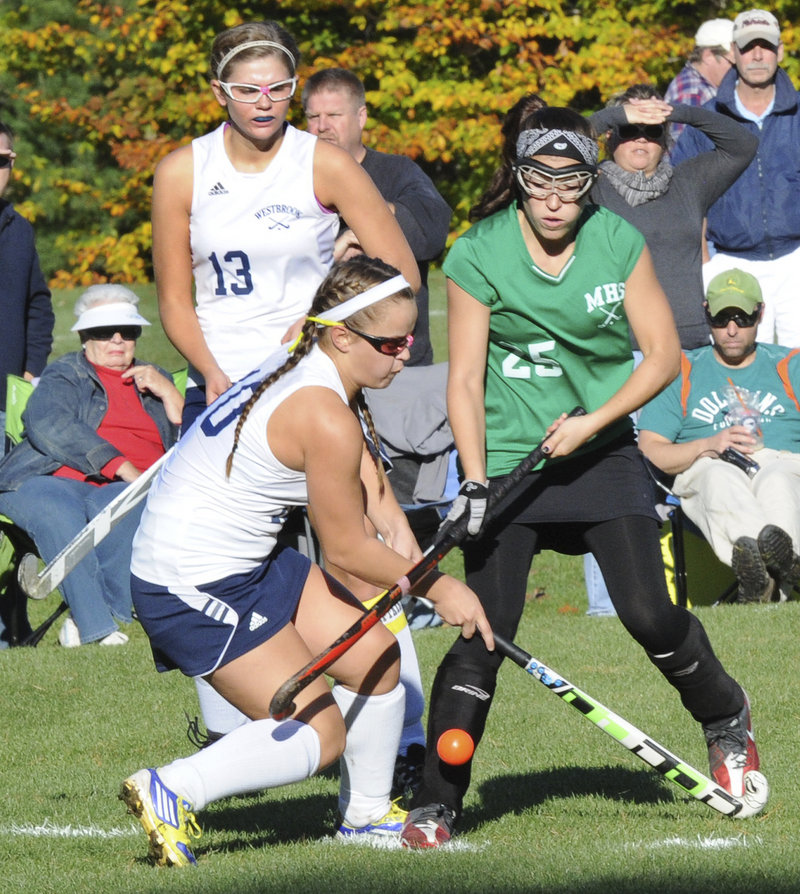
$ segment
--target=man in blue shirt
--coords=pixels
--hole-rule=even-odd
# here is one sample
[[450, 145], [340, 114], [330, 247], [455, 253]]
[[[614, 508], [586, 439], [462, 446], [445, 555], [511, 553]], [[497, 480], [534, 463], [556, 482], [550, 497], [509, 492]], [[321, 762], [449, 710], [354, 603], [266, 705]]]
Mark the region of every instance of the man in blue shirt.
[[800, 539], [800, 422], [800, 350], [756, 342], [756, 327], [765, 309], [758, 281], [743, 270], [733, 269], [717, 275], [708, 286], [706, 308], [714, 344], [684, 353], [680, 376], [643, 408], [639, 422], [639, 447], [648, 459], [665, 473], [675, 476], [673, 487], [687, 516], [699, 527], [721, 561], [732, 567], [739, 581], [739, 601], [750, 602], [788, 595], [800, 578], [800, 560], [796, 553]]
[[[767, 301], [757, 335], [760, 342], [800, 345], [800, 306], [796, 286], [800, 273], [800, 208], [797, 185], [800, 174], [800, 104], [792, 81], [780, 66], [784, 53], [779, 23], [772, 14], [759, 8], [740, 13], [735, 19], [733, 33], [735, 67], [723, 78], [716, 97], [704, 106], [733, 118], [759, 136], [759, 147], [755, 158], [731, 187], [709, 210], [707, 236], [717, 252], [703, 268], [706, 288], [713, 275], [735, 266], [757, 276]], [[686, 127], [671, 156], [674, 164], [713, 148], [707, 137], [692, 127]]]

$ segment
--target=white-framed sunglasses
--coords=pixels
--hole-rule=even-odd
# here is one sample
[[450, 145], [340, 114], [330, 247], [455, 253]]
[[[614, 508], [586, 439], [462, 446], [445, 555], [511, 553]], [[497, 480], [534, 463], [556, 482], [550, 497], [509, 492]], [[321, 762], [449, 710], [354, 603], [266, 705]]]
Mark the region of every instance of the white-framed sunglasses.
[[544, 200], [554, 193], [561, 201], [569, 203], [576, 202], [590, 190], [597, 176], [596, 172], [583, 165], [578, 170], [574, 168], [567, 170], [553, 168], [532, 160], [527, 160], [523, 163], [519, 163], [514, 166], [515, 175], [521, 188], [530, 197], [539, 200]]
[[296, 90], [298, 78], [293, 77], [267, 85], [261, 85], [218, 81], [223, 92], [231, 99], [237, 102], [252, 104], [257, 103], [262, 95], [266, 95], [272, 102], [284, 102], [292, 98]]

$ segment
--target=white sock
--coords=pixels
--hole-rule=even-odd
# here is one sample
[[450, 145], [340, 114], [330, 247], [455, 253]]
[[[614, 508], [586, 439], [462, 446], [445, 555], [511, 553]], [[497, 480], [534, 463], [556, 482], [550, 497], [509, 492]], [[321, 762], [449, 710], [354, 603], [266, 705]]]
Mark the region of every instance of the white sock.
[[317, 732], [310, 726], [295, 720], [278, 721], [265, 719], [247, 723], [235, 729], [217, 742], [189, 757], [177, 760], [159, 769], [158, 773], [165, 785], [191, 803], [195, 810], [200, 810], [209, 803], [224, 797], [275, 787], [303, 780], [314, 774], [319, 767], [321, 746]]
[[425, 746], [425, 731], [422, 723], [425, 701], [417, 656], [410, 628], [406, 625], [394, 633], [401, 651], [400, 668], [400, 681], [405, 690], [405, 713], [399, 748], [400, 754], [405, 754], [409, 745], [417, 743]]
[[390, 793], [394, 767], [403, 721], [404, 687], [400, 684], [388, 693], [375, 696], [359, 695], [337, 684], [333, 688], [332, 693], [344, 718], [347, 729], [346, 747], [340, 762], [340, 782], [339, 809], [344, 821], [356, 829], [382, 818], [390, 808]]
[[202, 677], [194, 677], [201, 714], [207, 731], [224, 735], [241, 725], [249, 721], [249, 718], [224, 698]]

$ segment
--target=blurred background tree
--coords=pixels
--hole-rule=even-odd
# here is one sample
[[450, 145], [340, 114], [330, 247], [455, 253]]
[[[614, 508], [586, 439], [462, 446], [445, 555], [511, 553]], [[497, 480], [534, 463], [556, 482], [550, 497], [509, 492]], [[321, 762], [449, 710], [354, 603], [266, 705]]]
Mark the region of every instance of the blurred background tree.
[[[5, 0], [0, 6], [0, 116], [16, 129], [19, 160], [9, 197], [35, 225], [42, 263], [54, 287], [108, 280], [139, 282], [151, 280], [149, 205], [153, 169], [169, 150], [216, 126], [223, 113], [208, 89], [207, 55], [214, 35], [225, 27], [260, 18], [278, 18], [294, 34], [302, 50], [301, 80], [317, 68], [340, 64], [365, 80], [370, 111], [368, 142], [378, 149], [408, 154], [424, 167], [455, 210], [453, 234], [465, 228], [467, 213], [498, 163], [499, 123], [504, 112], [525, 92], [536, 91], [551, 105], [569, 105], [588, 113], [600, 107], [610, 95], [636, 82], [651, 81], [663, 89], [683, 63], [698, 24], [715, 16], [733, 17], [748, 4], [662, 0], [539, 0], [535, 4], [502, 0], [431, 0], [419, 3], [364, 0], [293, 0], [231, 4], [217, 0], [118, 0], [108, 3], [67, 0]], [[800, 74], [797, 29], [800, 0], [781, 0], [769, 6], [784, 25], [785, 67], [797, 84]], [[289, 120], [304, 127], [301, 107], [296, 100]]]

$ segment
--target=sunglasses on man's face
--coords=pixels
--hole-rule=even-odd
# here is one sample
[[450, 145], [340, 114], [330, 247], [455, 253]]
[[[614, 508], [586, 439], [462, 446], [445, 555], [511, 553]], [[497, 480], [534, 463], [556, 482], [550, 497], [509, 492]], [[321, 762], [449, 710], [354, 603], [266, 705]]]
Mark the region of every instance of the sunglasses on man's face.
[[360, 331], [345, 323], [345, 328], [368, 342], [378, 352], [388, 356], [397, 356], [403, 352], [406, 348], [410, 348], [414, 340], [414, 336], [410, 334], [402, 337], [382, 337], [368, 334]]
[[3, 169], [11, 167], [13, 163], [13, 156], [9, 154], [0, 154], [0, 169]]
[[757, 324], [760, 311], [760, 306], [759, 304], [751, 314], [746, 314], [743, 310], [735, 308], [724, 309], [716, 314], [712, 316], [706, 307], [706, 315], [710, 325], [714, 328], [727, 328], [730, 322], [734, 322], [738, 328], [751, 328]]
[[643, 125], [637, 124], [618, 125], [617, 132], [621, 142], [630, 141], [642, 138], [652, 142], [662, 142], [664, 137], [664, 126], [660, 124]]
[[105, 327], [97, 327], [87, 330], [87, 337], [92, 340], [103, 341], [108, 341], [112, 339], [116, 333], [119, 333], [122, 339], [126, 341], [135, 341], [141, 336], [142, 330], [141, 326], [109, 326]]

